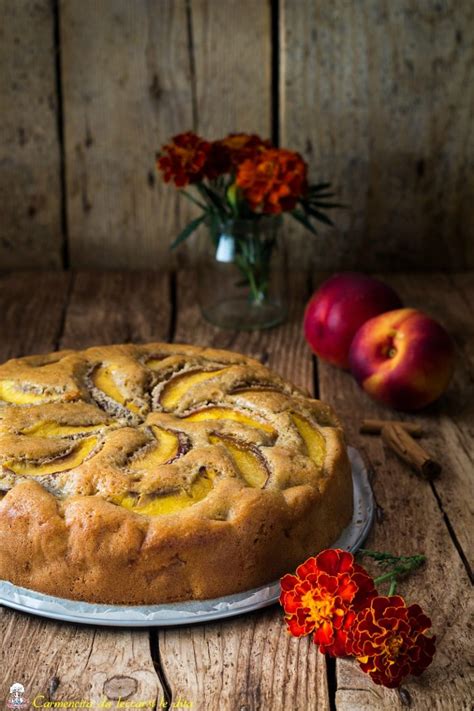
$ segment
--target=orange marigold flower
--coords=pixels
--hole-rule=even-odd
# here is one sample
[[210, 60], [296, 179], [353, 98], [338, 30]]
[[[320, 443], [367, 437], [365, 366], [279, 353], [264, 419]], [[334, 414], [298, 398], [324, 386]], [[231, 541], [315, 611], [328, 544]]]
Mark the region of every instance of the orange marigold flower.
[[426, 636], [425, 632], [431, 627], [431, 621], [417, 604], [407, 607], [402, 597], [396, 595], [390, 597], [378, 596], [371, 601], [370, 606], [358, 613], [349, 633], [348, 646], [350, 653], [357, 657], [363, 671], [369, 674], [375, 683], [391, 688], [398, 688], [403, 678], [411, 674], [418, 676], [430, 665], [435, 652], [435, 637]]
[[313, 633], [313, 641], [320, 646], [320, 651], [335, 656], [345, 656], [347, 652], [347, 634], [357, 612], [367, 606], [372, 598], [377, 595], [372, 579], [361, 566], [355, 563], [353, 555], [340, 549], [327, 549], [315, 557], [310, 558], [296, 569], [296, 575], [285, 575], [281, 580], [281, 588], [280, 603], [284, 609], [289, 632], [297, 637]]
[[307, 165], [299, 154], [285, 149], [270, 148], [264, 151], [257, 152], [254, 156], [243, 161], [238, 168], [236, 183], [242, 190], [252, 210], [267, 213], [279, 213], [295, 208], [298, 199], [307, 191]]
[[162, 147], [162, 152], [157, 158], [157, 163], [158, 167], [163, 173], [165, 182], [173, 181], [177, 187], [183, 187], [191, 183], [199, 182], [204, 177], [205, 167], [211, 144], [192, 132], [186, 132], [172, 137], [172, 142]]
[[226, 138], [213, 142], [211, 148], [206, 168], [206, 176], [212, 179], [222, 174], [229, 173], [239, 165], [243, 161], [271, 147], [271, 143], [256, 134], [234, 133], [228, 135]]
[[233, 163], [237, 164], [246, 159], [254, 157], [257, 154], [267, 149], [271, 148], [271, 144], [269, 140], [263, 139], [256, 134], [233, 133], [228, 135], [227, 137], [218, 142], [221, 146], [229, 151]]

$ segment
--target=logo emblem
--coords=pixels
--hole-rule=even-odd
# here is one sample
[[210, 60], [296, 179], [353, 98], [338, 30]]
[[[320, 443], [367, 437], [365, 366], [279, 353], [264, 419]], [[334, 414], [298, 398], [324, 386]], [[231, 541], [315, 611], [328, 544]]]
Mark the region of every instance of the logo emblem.
[[11, 685], [9, 692], [9, 697], [7, 701], [6, 705], [8, 709], [15, 709], [19, 711], [28, 708], [28, 700], [25, 695], [25, 687], [20, 683], [16, 682]]

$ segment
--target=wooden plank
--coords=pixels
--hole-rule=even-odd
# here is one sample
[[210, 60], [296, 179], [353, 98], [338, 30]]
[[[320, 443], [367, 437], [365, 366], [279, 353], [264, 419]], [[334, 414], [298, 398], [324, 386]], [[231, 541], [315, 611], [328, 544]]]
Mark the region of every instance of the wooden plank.
[[[7, 698], [9, 685], [15, 681], [23, 683], [31, 700], [37, 693], [58, 701], [89, 699], [97, 707], [101, 699], [109, 699], [115, 706], [120, 696], [126, 702], [152, 701], [156, 707], [165, 696], [157, 675], [152, 657], [148, 631], [84, 627], [41, 619], [0, 608], [0, 637], [2, 641], [0, 652], [0, 698]], [[13, 276], [0, 279], [0, 299], [7, 307], [0, 316], [7, 324], [9, 355], [17, 347], [23, 354], [27, 345], [31, 351], [52, 349], [56, 347], [82, 347], [99, 342], [105, 343], [125, 340], [166, 339], [170, 325], [170, 311], [168, 278], [149, 274], [124, 275], [111, 273], [106, 275], [78, 274], [71, 291], [68, 311], [66, 305], [68, 277], [61, 274], [49, 276], [40, 275], [16, 282]], [[17, 337], [12, 326], [16, 319], [20, 325]], [[28, 320], [18, 318], [22, 308], [27, 312]], [[27, 341], [25, 335], [28, 327], [32, 333]]]
[[467, 272], [458, 273], [452, 277], [452, 278], [457, 290], [460, 292], [471, 317], [474, 311], [474, 304], [472, 298], [472, 293], [474, 289], [474, 271], [469, 271]]
[[0, 0], [0, 67], [0, 111], [2, 126], [0, 138], [0, 264], [2, 269], [23, 268], [57, 268], [62, 264], [61, 249], [62, 238], [61, 215], [60, 155], [57, 125], [57, 103], [54, 34], [54, 7], [50, 0], [28, 0], [12, 3], [7, 0]]
[[[471, 1], [413, 3], [409, 0], [395, 2], [300, 0], [281, 0], [281, 142], [302, 152], [309, 161], [315, 179], [333, 181], [344, 202], [351, 204], [349, 211], [337, 213], [337, 231], [320, 230], [325, 238], [311, 241], [311, 262], [319, 269], [357, 268], [386, 270], [419, 269], [461, 269], [474, 266], [474, 244], [470, 238], [474, 227], [473, 176], [474, 135], [472, 118], [474, 84], [469, 80], [474, 54], [474, 6]], [[291, 232], [299, 237], [298, 247], [292, 258], [302, 260], [310, 254], [300, 229]]]
[[107, 272], [99, 275], [94, 272], [80, 272], [75, 275], [60, 347], [84, 348], [92, 345], [131, 342], [168, 341], [171, 318], [170, 287], [170, 275], [154, 272]]
[[472, 573], [474, 565], [474, 547], [472, 536], [474, 511], [472, 497], [465, 495], [472, 487], [472, 473], [474, 469], [474, 455], [472, 445], [474, 434], [472, 424], [474, 420], [474, 320], [472, 314], [472, 305], [474, 301], [474, 282], [471, 274], [470, 283], [464, 275], [447, 276], [439, 274], [426, 276], [421, 281], [408, 275], [394, 275], [390, 282], [402, 297], [405, 303], [420, 309], [441, 322], [452, 335], [457, 351], [456, 365], [453, 381], [444, 397], [416, 419], [422, 418], [428, 431], [428, 437], [424, 438], [425, 445], [443, 465], [442, 475], [433, 483], [433, 487]]
[[173, 701], [184, 699], [192, 703], [192, 708], [222, 711], [276, 709], [299, 708], [311, 711], [329, 711], [325, 660], [309, 639], [297, 641], [288, 634], [283, 623], [281, 609], [272, 608], [268, 610], [247, 615], [231, 621], [166, 630], [159, 633], [161, 661], [172, 692]]
[[[0, 360], [29, 354], [49, 351], [56, 346], [60, 333], [62, 313], [66, 304], [66, 294], [70, 276], [64, 274], [30, 273], [0, 274], [0, 319], [2, 338], [0, 342]], [[59, 631], [60, 626], [53, 623], [49, 626], [38, 618], [20, 614], [0, 606], [0, 637], [2, 641], [0, 648], [0, 666], [2, 670], [0, 677], [0, 698], [6, 699], [11, 684], [15, 681], [21, 682], [29, 689], [47, 689], [51, 678], [50, 661], [51, 646], [46, 643], [40, 654], [39, 647], [52, 631]]]
[[217, 3], [204, 0], [188, 3], [183, 0], [154, 3], [105, 0], [101, 2], [64, 0], [61, 4], [62, 80], [64, 97], [68, 216], [71, 263], [74, 268], [157, 268], [185, 262], [195, 254], [185, 247], [175, 254], [169, 251], [169, 244], [196, 211], [172, 186], [163, 184], [154, 166], [154, 153], [174, 134], [194, 128], [213, 138], [237, 129], [270, 133], [270, 10], [267, 4], [233, 0]]
[[188, 203], [171, 187], [163, 184], [155, 169], [155, 153], [172, 134], [193, 128], [192, 100], [186, 7], [185, 0], [157, 3], [122, 0], [83, 1], [65, 0], [61, 4], [62, 77], [65, 113], [65, 140], [67, 175], [67, 198], [71, 263], [74, 268], [159, 268], [171, 261], [169, 244], [190, 215]]
[[219, 138], [229, 132], [242, 132], [259, 133], [264, 137], [270, 137], [271, 131], [271, 12], [270, 3], [260, 3], [253, 0], [221, 0], [217, 3], [212, 0], [190, 0], [190, 22], [193, 45], [194, 86], [196, 109], [196, 121], [198, 130], [211, 139]]
[[[210, 625], [164, 630], [159, 633], [160, 654], [163, 671], [171, 687], [173, 699], [185, 698], [193, 703], [193, 708], [223, 711], [293, 708], [326, 711], [329, 707], [325, 660], [310, 640], [297, 641], [286, 632], [280, 608], [273, 608], [234, 620]], [[292, 279], [291, 309], [288, 323], [270, 331], [242, 333], [219, 330], [204, 322], [197, 307], [195, 273], [189, 272], [178, 275], [178, 315], [174, 341], [189, 342], [237, 350], [261, 359], [298, 384], [312, 390], [312, 358], [303, 340], [301, 328], [302, 308], [307, 295], [306, 279], [301, 277]]]
[[[350, 442], [361, 450], [372, 473], [373, 490], [379, 507], [377, 521], [365, 546], [374, 550], [386, 550], [399, 554], [426, 553], [427, 565], [400, 585], [400, 591], [410, 603], [419, 602], [432, 619], [434, 630], [438, 637], [438, 652], [432, 665], [420, 679], [408, 679], [401, 694], [375, 686], [353, 661], [338, 660], [336, 703], [338, 711], [400, 709], [408, 703], [420, 711], [469, 709], [472, 698], [469, 681], [466, 677], [466, 666], [470, 648], [469, 621], [472, 611], [470, 582], [464, 566], [447, 528], [430, 484], [420, 479], [393, 454], [385, 450], [379, 437], [358, 434], [359, 418], [390, 418], [391, 412], [370, 400], [357, 386], [350, 375], [319, 361], [319, 384], [321, 397], [335, 407], [347, 428]], [[435, 412], [429, 417], [416, 416], [424, 426], [439, 429], [441, 420]], [[420, 287], [426, 291], [426, 283], [420, 280]]]
[[2, 698], [7, 699], [10, 685], [15, 682], [22, 683], [30, 700], [41, 694], [48, 699], [57, 701], [90, 700], [93, 708], [98, 708], [101, 700], [110, 700], [114, 707], [120, 695], [124, 701], [160, 701], [163, 695], [151, 658], [147, 631], [112, 630], [54, 622], [0, 608], [0, 629], [2, 634], [0, 691]]
[[0, 273], [0, 362], [15, 357], [52, 351], [56, 347], [60, 336], [62, 316], [66, 303], [66, 294], [70, 279], [69, 274], [58, 272], [17, 272], [15, 273]]

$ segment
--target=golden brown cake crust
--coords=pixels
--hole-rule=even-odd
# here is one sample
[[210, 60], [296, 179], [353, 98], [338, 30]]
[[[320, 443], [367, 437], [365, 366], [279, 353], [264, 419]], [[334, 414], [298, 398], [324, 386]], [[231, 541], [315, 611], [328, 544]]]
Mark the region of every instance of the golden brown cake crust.
[[332, 409], [306, 394], [251, 358], [233, 352], [182, 345], [155, 344], [94, 347], [80, 352], [68, 351], [11, 360], [0, 366], [0, 579], [61, 597], [104, 603], [143, 604], [211, 598], [249, 589], [275, 579], [335, 541], [352, 516], [352, 483], [343, 433]]

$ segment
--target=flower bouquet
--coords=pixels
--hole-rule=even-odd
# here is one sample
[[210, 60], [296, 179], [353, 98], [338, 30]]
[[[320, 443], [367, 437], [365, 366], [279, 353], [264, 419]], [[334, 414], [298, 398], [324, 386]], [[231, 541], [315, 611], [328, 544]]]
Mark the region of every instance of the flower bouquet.
[[272, 146], [270, 142], [255, 135], [233, 133], [222, 139], [210, 142], [191, 132], [175, 135], [171, 142], [163, 146], [157, 157], [157, 164], [166, 183], [172, 181], [181, 192], [201, 210], [201, 214], [190, 222], [175, 239], [171, 247], [180, 245], [202, 224], [206, 225], [209, 236], [206, 269], [201, 280], [200, 299], [204, 314], [217, 325], [241, 328], [259, 328], [280, 322], [285, 317], [285, 282], [286, 260], [279, 235], [279, 228], [285, 213], [316, 235], [315, 221], [333, 225], [324, 211], [339, 206], [331, 201], [330, 182], [308, 183], [308, 166], [299, 153]]
[[[321, 653], [334, 657], [353, 657], [376, 684], [397, 689], [408, 675], [420, 676], [431, 663], [436, 649], [436, 637], [428, 634], [432, 623], [418, 604], [407, 605], [402, 596], [395, 594], [399, 579], [420, 567], [426, 559], [424, 555], [402, 556], [362, 549], [358, 552], [363, 557], [370, 557], [388, 571], [373, 579], [362, 565], [356, 562], [352, 554], [340, 549], [326, 549], [297, 567], [295, 573], [282, 576], [280, 602], [284, 611], [288, 632], [295, 637], [312, 636]], [[387, 596], [376, 589], [382, 582], [390, 585]]]

